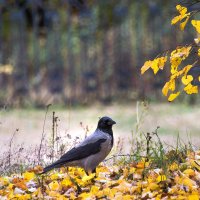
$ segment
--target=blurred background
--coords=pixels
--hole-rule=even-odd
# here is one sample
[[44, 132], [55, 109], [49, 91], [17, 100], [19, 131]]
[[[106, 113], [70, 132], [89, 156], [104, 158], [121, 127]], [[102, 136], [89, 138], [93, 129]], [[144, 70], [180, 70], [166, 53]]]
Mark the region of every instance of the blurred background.
[[92, 102], [96, 101], [106, 104], [115, 101], [121, 101], [125, 102], [130, 101], [148, 99], [162, 101], [161, 89], [168, 76], [167, 70], [154, 77], [150, 71], [143, 76], [140, 75], [140, 69], [144, 62], [157, 56], [158, 54], [174, 48], [178, 45], [190, 43], [193, 38], [193, 32], [189, 30], [185, 33], [171, 26], [171, 18], [176, 15], [175, 6], [177, 2], [167, 0], [163, 1], [157, 0], [145, 0], [141, 1], [133, 0], [56, 0], [52, 1], [48, 0], [0, 0], [0, 106], [4, 106], [5, 104], [17, 106], [29, 106], [42, 107], [50, 103], [56, 103], [64, 105], [70, 104], [75, 105], [84, 104], [88, 105]]
[[[41, 133], [45, 131], [49, 136], [52, 131], [52, 111], [57, 108], [56, 115], [60, 119], [59, 126], [59, 134], [84, 135], [86, 130], [93, 131], [99, 118], [104, 115], [112, 116], [117, 122], [114, 134], [127, 139], [134, 132], [138, 132], [138, 124], [140, 129], [146, 132], [155, 130], [157, 126], [161, 126], [160, 131], [164, 140], [169, 143], [180, 133], [186, 137], [189, 132], [194, 135], [194, 141], [199, 145], [199, 128], [196, 122], [200, 112], [198, 104], [193, 107], [189, 106], [197, 101], [197, 95], [182, 96], [177, 99], [178, 104], [174, 103], [169, 105], [162, 96], [161, 89], [168, 77], [168, 70], [162, 71], [155, 77], [150, 70], [141, 77], [140, 68], [146, 60], [153, 59], [159, 54], [173, 49], [178, 45], [183, 45], [193, 42], [194, 32], [191, 26], [187, 26], [185, 32], [181, 32], [177, 27], [171, 25], [171, 20], [177, 13], [175, 7], [181, 1], [161, 0], [60, 0], [0, 0], [0, 133], [2, 142], [9, 141], [15, 129], [19, 128], [18, 136], [14, 141], [25, 142], [30, 146], [30, 142], [38, 144], [41, 138]], [[147, 108], [135, 103], [143, 100], [153, 102], [143, 117], [139, 120], [138, 116]], [[45, 109], [48, 104], [52, 104], [47, 115], [45, 120]], [[84, 128], [80, 126], [80, 122], [84, 124]], [[146, 121], [142, 119], [146, 116]], [[41, 110], [34, 108], [43, 108]]]

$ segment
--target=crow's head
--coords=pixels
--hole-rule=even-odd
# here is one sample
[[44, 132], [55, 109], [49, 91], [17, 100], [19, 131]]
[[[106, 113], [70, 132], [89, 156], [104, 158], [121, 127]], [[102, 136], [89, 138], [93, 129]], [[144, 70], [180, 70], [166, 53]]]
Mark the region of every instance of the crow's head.
[[105, 117], [100, 118], [98, 124], [97, 128], [103, 131], [110, 130], [111, 130], [113, 125], [117, 123], [116, 122], [110, 118], [105, 116]]

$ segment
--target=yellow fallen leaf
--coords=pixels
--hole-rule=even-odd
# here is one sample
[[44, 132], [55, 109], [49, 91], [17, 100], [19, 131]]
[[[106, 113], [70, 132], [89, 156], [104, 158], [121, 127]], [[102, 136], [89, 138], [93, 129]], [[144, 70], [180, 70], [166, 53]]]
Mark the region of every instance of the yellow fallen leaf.
[[14, 198], [14, 199], [27, 200], [31, 199], [31, 195], [29, 194], [16, 194]]
[[48, 194], [50, 197], [54, 197], [54, 200], [55, 198], [58, 199], [59, 193], [56, 191], [51, 190], [51, 192], [50, 190]]
[[96, 194], [99, 192], [99, 187], [95, 186], [96, 185], [93, 185], [90, 190], [91, 194], [95, 195]]
[[70, 179], [66, 178], [61, 181], [61, 185], [67, 187], [72, 185], [72, 181], [71, 183]]
[[9, 184], [9, 182], [8, 178], [4, 177], [0, 177], [0, 187], [4, 186]]
[[50, 178], [53, 182], [53, 180], [57, 180], [59, 177], [59, 173], [54, 173], [50, 175]]
[[35, 178], [35, 174], [32, 172], [27, 172], [23, 173], [23, 176], [26, 181], [29, 181]]
[[184, 174], [188, 176], [195, 176], [195, 171], [192, 169], [187, 169], [183, 171]]
[[178, 164], [174, 162], [175, 163], [173, 163], [169, 166], [169, 170], [174, 171], [179, 169], [179, 165]]
[[84, 200], [91, 199], [95, 199], [93, 198], [92, 197], [91, 193], [84, 192], [80, 194], [79, 197], [80, 198]]
[[200, 162], [199, 162], [195, 160], [191, 160], [190, 162], [192, 166], [193, 167], [195, 167], [199, 172], [200, 170]]
[[182, 184], [189, 187], [190, 188], [192, 188], [194, 185], [194, 180], [193, 182], [190, 178], [186, 177], [184, 177], [180, 179], [180, 181], [181, 179], [180, 184]]
[[159, 175], [156, 180], [158, 182], [164, 181], [168, 179], [167, 178], [165, 175]]
[[193, 195], [189, 195], [188, 198], [187, 196], [188, 200], [199, 200], [199, 195], [195, 194], [191, 194]]
[[155, 191], [155, 190], [159, 189], [159, 185], [156, 183], [150, 183], [148, 186], [148, 187], [151, 191]]
[[49, 188], [54, 191], [55, 191], [59, 190], [60, 186], [58, 182], [57, 181], [53, 181], [49, 184]]
[[82, 179], [83, 182], [86, 182], [92, 180], [95, 176], [96, 174], [95, 173], [91, 173], [88, 177], [88, 175], [84, 175]]

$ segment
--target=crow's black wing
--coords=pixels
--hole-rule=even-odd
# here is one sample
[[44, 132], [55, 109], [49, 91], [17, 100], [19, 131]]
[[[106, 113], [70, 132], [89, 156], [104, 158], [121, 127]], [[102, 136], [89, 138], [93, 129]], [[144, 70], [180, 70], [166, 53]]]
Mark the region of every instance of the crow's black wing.
[[59, 160], [44, 168], [43, 173], [45, 173], [49, 171], [54, 168], [58, 168], [69, 162], [82, 159], [94, 154], [98, 153], [101, 149], [101, 143], [105, 142], [106, 141], [105, 137], [104, 139], [100, 139], [94, 142], [95, 143], [90, 143], [83, 145], [85, 146], [80, 146], [73, 148], [67, 152], [67, 153], [62, 156], [61, 157]]
[[105, 142], [107, 140], [105, 139], [100, 139], [96, 141], [97, 142], [87, 144], [83, 146], [79, 146], [70, 150], [59, 159], [67, 162], [68, 162], [76, 160], [79, 160], [87, 157], [94, 154], [98, 153], [101, 149], [101, 143]]

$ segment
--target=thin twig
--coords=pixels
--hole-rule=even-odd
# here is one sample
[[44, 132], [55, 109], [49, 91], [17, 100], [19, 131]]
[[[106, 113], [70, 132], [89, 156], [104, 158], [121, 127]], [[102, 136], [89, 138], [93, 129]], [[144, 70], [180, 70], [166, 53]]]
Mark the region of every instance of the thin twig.
[[12, 146], [13, 140], [16, 134], [19, 130], [20, 129], [16, 129], [13, 134], [10, 140], [9, 145], [9, 149], [8, 158], [9, 168], [11, 165], [11, 156]]
[[53, 111], [52, 124], [52, 161], [54, 161], [54, 150], [55, 136], [55, 111]]
[[38, 152], [38, 162], [42, 161], [41, 160], [41, 152], [42, 146], [45, 136], [45, 131], [44, 133], [45, 127], [47, 114], [50, 106], [52, 105], [50, 104], [48, 105], [47, 105], [46, 109], [45, 116], [43, 124], [42, 135], [40, 144]]
[[68, 176], [69, 177], [71, 182], [75, 185], [76, 185], [78, 193], [80, 194], [82, 191], [81, 187], [79, 185], [75, 180], [75, 179], [70, 176], [68, 172], [66, 172]]

